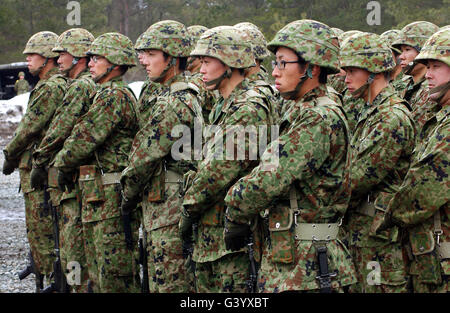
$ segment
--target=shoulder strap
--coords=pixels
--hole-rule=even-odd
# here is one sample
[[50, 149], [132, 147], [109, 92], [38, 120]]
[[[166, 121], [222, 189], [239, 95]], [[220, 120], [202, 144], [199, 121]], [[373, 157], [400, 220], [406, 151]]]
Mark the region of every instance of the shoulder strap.
[[180, 91], [187, 90], [192, 90], [197, 94], [201, 93], [200, 92], [199, 88], [194, 84], [193, 83], [181, 82], [176, 82], [170, 85], [170, 92], [173, 93]]

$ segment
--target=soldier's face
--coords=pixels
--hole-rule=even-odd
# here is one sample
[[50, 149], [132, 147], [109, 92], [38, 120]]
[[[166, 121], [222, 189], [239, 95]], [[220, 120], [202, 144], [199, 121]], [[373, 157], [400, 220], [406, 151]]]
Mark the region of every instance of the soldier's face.
[[112, 65], [106, 58], [99, 56], [92, 56], [90, 60], [89, 65], [88, 63], [90, 73], [93, 79], [102, 75], [106, 73], [109, 67], [113, 66]]
[[440, 61], [434, 60], [429, 60], [427, 63], [427, 71], [425, 77], [428, 81], [429, 87], [430, 89], [433, 88], [440, 86], [446, 83], [450, 80], [450, 66]]
[[42, 56], [38, 54], [27, 54], [26, 60], [27, 62], [27, 66], [30, 72], [32, 73], [37, 71], [44, 63], [46, 59]]
[[73, 60], [74, 59], [72, 55], [66, 52], [61, 52], [57, 61], [59, 68], [60, 71], [64, 71], [69, 69], [71, 67]]
[[413, 61], [418, 54], [419, 53], [416, 49], [411, 46], [407, 45], [401, 45], [401, 50], [402, 52], [399, 57], [400, 59], [400, 65], [402, 68], [402, 69], [406, 67], [410, 62], [414, 62]]
[[[205, 84], [206, 83], [215, 79], [219, 78], [227, 70], [227, 66], [217, 59], [216, 58], [204, 56], [200, 58], [201, 65], [200, 70], [201, 75], [202, 73], [202, 80]], [[207, 89], [211, 89], [215, 87], [214, 85], [210, 86], [205, 85]]]
[[369, 76], [369, 72], [363, 69], [358, 68], [354, 67], [347, 67], [345, 68], [346, 74], [345, 82], [346, 84], [349, 92], [352, 93], [364, 85], [367, 81]]
[[[300, 70], [298, 63], [286, 63], [289, 62], [293, 62], [298, 61], [298, 57], [293, 50], [285, 47], [278, 47], [276, 55], [276, 62], [281, 65], [275, 66], [272, 72], [272, 75], [275, 79], [275, 87], [281, 92], [287, 92], [295, 89], [300, 81], [300, 77], [301, 78], [305, 72]], [[281, 69], [278, 67], [281, 66]]]
[[142, 58], [141, 64], [145, 67], [148, 77], [159, 77], [163, 72], [167, 66], [170, 61], [170, 58], [165, 59], [162, 51], [158, 50], [151, 49], [142, 52], [141, 60]]

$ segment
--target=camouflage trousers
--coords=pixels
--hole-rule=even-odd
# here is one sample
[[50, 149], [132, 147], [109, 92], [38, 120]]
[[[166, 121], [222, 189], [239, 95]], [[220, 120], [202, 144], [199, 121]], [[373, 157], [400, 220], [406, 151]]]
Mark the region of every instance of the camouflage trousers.
[[133, 243], [134, 245], [131, 251], [126, 248], [125, 237], [121, 216], [93, 222], [83, 222], [83, 229], [86, 257], [91, 285], [94, 292], [109, 293], [135, 293], [140, 292], [140, 285], [137, 244], [139, 236], [139, 219], [134, 215], [131, 224]]
[[178, 224], [162, 227], [154, 230], [148, 231], [147, 256], [148, 262], [149, 284], [149, 289], [150, 293], [185, 293], [194, 292], [194, 275], [188, 264], [188, 259], [183, 256], [182, 242], [179, 236], [178, 229]]
[[79, 199], [75, 198], [62, 200], [60, 203], [59, 209], [60, 219], [59, 217], [60, 236], [60, 252], [62, 269], [64, 270], [68, 283], [71, 287], [72, 292], [82, 293], [87, 292], [87, 287], [89, 276], [86, 260], [84, 242], [83, 226], [81, 220], [81, 209]]
[[351, 286], [349, 290], [350, 293], [404, 293], [408, 292], [408, 276], [406, 270], [406, 266], [407, 262], [402, 252], [402, 247], [400, 243], [390, 243], [382, 246], [370, 247], [362, 247], [350, 246], [350, 249], [356, 269], [358, 279], [358, 283]]
[[214, 261], [202, 263], [196, 263], [196, 269], [195, 273], [196, 279], [196, 288], [198, 293], [243, 293], [247, 292], [247, 281], [249, 278], [249, 258], [247, 253], [239, 252], [228, 254]]
[[[26, 225], [27, 229], [27, 236], [34, 261], [40, 273], [44, 274], [48, 281], [49, 277], [53, 270], [53, 263], [55, 259], [54, 248], [53, 232], [52, 215], [49, 207], [44, 208], [44, 190], [36, 190], [29, 192], [24, 192]], [[30, 179], [30, 170], [20, 169], [21, 182]]]

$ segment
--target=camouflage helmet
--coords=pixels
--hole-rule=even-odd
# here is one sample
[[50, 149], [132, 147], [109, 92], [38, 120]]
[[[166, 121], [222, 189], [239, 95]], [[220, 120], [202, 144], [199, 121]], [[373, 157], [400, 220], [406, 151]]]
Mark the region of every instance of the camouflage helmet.
[[304, 59], [312, 64], [327, 68], [329, 74], [334, 74], [339, 73], [339, 46], [337, 37], [329, 26], [317, 21], [304, 19], [292, 22], [283, 27], [275, 36], [273, 40], [268, 45], [268, 49], [275, 53], [277, 48], [281, 46], [287, 47], [293, 50], [300, 55]]
[[89, 56], [93, 55], [97, 55], [105, 57], [109, 62], [115, 65], [119, 65], [136, 66], [136, 54], [133, 48], [133, 44], [131, 40], [126, 36], [122, 34], [112, 32], [103, 34], [95, 39], [91, 45], [90, 49], [85, 53]]
[[160, 50], [174, 57], [188, 57], [191, 49], [191, 40], [186, 28], [185, 25], [179, 22], [171, 20], [163, 20], [165, 21], [160, 21], [150, 26], [139, 38], [136, 43], [135, 48], [137, 50], [155, 49]]
[[79, 58], [86, 57], [86, 54], [95, 38], [90, 32], [84, 29], [80, 28], [74, 28], [68, 30], [64, 32], [58, 37], [56, 45], [52, 51], [55, 52], [67, 52], [73, 56]]
[[440, 30], [449, 29], [450, 29], [450, 25], [448, 25], [441, 27]]
[[345, 32], [342, 30], [342, 29], [334, 27], [331, 28], [333, 32], [334, 32], [337, 37], [338, 37]]
[[52, 52], [52, 50], [55, 45], [58, 38], [58, 35], [52, 32], [48, 31], [43, 31], [35, 34], [29, 39], [23, 52], [23, 54], [31, 54], [35, 53], [40, 55], [46, 58], [54, 58], [58, 57], [58, 53]]
[[450, 66], [450, 28], [446, 28], [439, 31], [432, 35], [427, 41], [422, 48], [421, 52], [416, 56], [415, 61], [424, 62], [429, 59], [437, 60], [442, 62]]
[[401, 54], [401, 50], [400, 50], [396, 47], [395, 47], [391, 44], [396, 40], [398, 36], [401, 31], [397, 29], [392, 29], [384, 32], [379, 36], [386, 41], [386, 42], [395, 53]]
[[342, 68], [349, 67], [354, 67], [361, 68], [376, 74], [392, 70], [396, 66], [391, 50], [387, 44], [379, 35], [371, 33], [356, 33], [345, 40], [341, 45], [340, 58]]
[[190, 37], [192, 42], [192, 46], [196, 45], [195, 44], [204, 32], [205, 32], [209, 29], [207, 27], [200, 25], [193, 25], [188, 27], [187, 28], [187, 32]]
[[425, 21], [416, 21], [405, 26], [400, 32], [396, 40], [391, 44], [394, 46], [407, 45], [411, 46], [420, 52], [421, 48], [425, 43], [429, 37], [439, 30], [439, 27], [432, 23]]
[[239, 23], [233, 26], [239, 29], [243, 30], [248, 37], [252, 44], [252, 49], [257, 60], [262, 60], [270, 56], [270, 53], [267, 48], [267, 43], [265, 38], [263, 34], [256, 25], [248, 22], [242, 22], [244, 23]]
[[246, 40], [246, 34], [241, 30], [231, 26], [218, 26], [207, 31], [201, 36], [196, 45], [195, 49], [191, 52], [190, 56], [207, 56], [216, 58], [222, 61], [223, 63], [232, 68], [248, 68], [256, 65], [255, 62], [252, 47]]
[[18, 73], [18, 77], [23, 76], [25, 76], [25, 73], [22, 71]]
[[361, 31], [357, 30], [349, 30], [351, 31], [347, 31], [340, 34], [338, 36], [339, 43], [342, 44], [343, 41], [347, 38], [357, 33], [361, 33]]

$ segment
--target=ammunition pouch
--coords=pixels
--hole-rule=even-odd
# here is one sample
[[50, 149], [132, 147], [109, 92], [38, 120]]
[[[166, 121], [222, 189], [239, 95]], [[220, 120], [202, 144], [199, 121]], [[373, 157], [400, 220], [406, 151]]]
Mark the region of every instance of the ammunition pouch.
[[96, 165], [84, 165], [80, 167], [80, 173], [79, 180], [80, 188], [83, 193], [83, 197], [87, 203], [101, 202], [105, 201], [105, 194], [104, 192], [102, 176], [99, 169]]
[[288, 264], [294, 262], [295, 258], [295, 246], [293, 221], [294, 223], [293, 211], [287, 206], [278, 205], [270, 210], [268, 222], [271, 246], [271, 262]]

